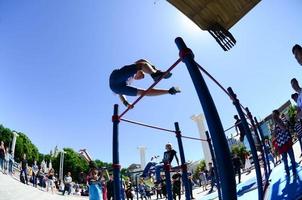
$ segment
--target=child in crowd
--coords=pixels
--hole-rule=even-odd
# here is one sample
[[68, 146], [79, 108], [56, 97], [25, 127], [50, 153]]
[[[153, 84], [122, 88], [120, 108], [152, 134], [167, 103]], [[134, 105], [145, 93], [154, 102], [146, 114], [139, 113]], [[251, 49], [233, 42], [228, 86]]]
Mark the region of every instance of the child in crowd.
[[102, 184], [100, 178], [101, 177], [97, 168], [95, 167], [93, 167], [90, 171], [88, 176], [89, 194], [89, 200], [102, 200]]

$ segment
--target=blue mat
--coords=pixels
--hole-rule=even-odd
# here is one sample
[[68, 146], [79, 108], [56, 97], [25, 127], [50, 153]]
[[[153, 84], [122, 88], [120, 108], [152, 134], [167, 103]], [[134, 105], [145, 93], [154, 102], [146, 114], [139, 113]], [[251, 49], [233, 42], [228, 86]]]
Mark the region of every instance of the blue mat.
[[[252, 178], [250, 179], [237, 185], [237, 194], [238, 200], [252, 200], [257, 199], [258, 195], [257, 185], [256, 178]], [[212, 193], [202, 197], [201, 199], [204, 200], [209, 200], [218, 199], [218, 195], [216, 190], [215, 192]]]
[[270, 185], [267, 191], [267, 199], [270, 200], [297, 200], [302, 199], [302, 169], [300, 166], [297, 168], [298, 176], [296, 177], [293, 176], [291, 170], [291, 176], [286, 178], [286, 174], [284, 170], [284, 166], [282, 163], [275, 168], [274, 168], [270, 176], [270, 181], [271, 179]]
[[[267, 200], [302, 200], [302, 167], [300, 166], [297, 168], [298, 176], [294, 177], [292, 174], [292, 170], [290, 177], [286, 177], [283, 162], [275, 168], [274, 167], [270, 175], [270, 182], [269, 186], [266, 191], [265, 198]], [[257, 187], [256, 176], [243, 183], [237, 184], [237, 194], [238, 200], [254, 200], [258, 199], [258, 191]], [[211, 200], [218, 199], [218, 195], [216, 191], [212, 193], [202, 197], [201, 200]]]

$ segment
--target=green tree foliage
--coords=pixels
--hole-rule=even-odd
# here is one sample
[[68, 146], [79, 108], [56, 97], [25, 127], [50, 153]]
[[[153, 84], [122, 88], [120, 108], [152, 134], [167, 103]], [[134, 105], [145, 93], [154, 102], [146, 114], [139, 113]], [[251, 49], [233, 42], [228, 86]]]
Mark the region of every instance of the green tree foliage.
[[13, 135], [12, 131], [10, 129], [6, 128], [2, 125], [0, 125], [0, 141], [3, 141], [6, 147], [10, 147], [12, 141]]
[[244, 164], [245, 158], [245, 156], [248, 152], [246, 148], [243, 144], [237, 144], [239, 145], [234, 145], [231, 150], [232, 155], [233, 154], [237, 154], [238, 156], [242, 161]]
[[196, 169], [193, 175], [194, 180], [195, 179], [198, 179], [199, 177], [199, 173], [206, 169], [206, 164], [205, 160], [201, 160]]
[[[81, 172], [88, 172], [89, 168], [88, 164], [84, 158], [83, 158], [76, 152], [73, 149], [69, 148], [65, 148], [63, 149], [65, 153], [64, 156], [64, 161], [63, 174], [66, 175], [68, 171], [69, 173], [70, 171], [73, 179], [74, 180], [78, 181], [78, 176], [80, 173]], [[60, 158], [60, 154], [55, 158], [53, 158], [53, 167], [55, 171], [55, 173], [59, 174]]]
[[109, 170], [113, 169], [112, 168], [112, 163], [108, 163], [101, 161], [98, 159], [96, 159], [95, 162], [98, 168], [105, 168]]
[[15, 159], [16, 161], [20, 161], [23, 157], [24, 152], [27, 156], [27, 160], [29, 161], [29, 164], [32, 164], [35, 159], [38, 160], [39, 158], [39, 153], [38, 149], [25, 134], [21, 133], [18, 133], [19, 137], [18, 135], [15, 148]]
[[289, 127], [291, 132], [294, 132], [294, 126], [296, 122], [297, 108], [294, 106], [290, 106], [288, 110], [288, 113], [287, 113], [289, 121]]
[[[54, 158], [48, 154], [43, 154], [38, 151], [38, 149], [24, 133], [17, 132], [19, 136], [17, 137], [15, 149], [15, 161], [20, 162], [23, 157], [24, 152], [27, 156], [30, 166], [34, 160], [37, 160], [39, 164], [44, 160], [48, 163], [51, 161], [56, 174], [59, 174], [60, 158], [60, 154]], [[68, 171], [71, 172], [73, 180], [77, 181], [79, 177], [77, 176], [82, 172], [87, 173], [89, 170], [89, 166], [85, 159], [80, 156], [77, 152], [70, 148], [64, 148], [64, 165], [63, 170], [64, 176]], [[6, 147], [10, 147], [13, 139], [13, 132], [9, 128], [5, 128], [4, 126], [0, 124], [0, 141], [4, 141]], [[108, 169], [109, 173], [112, 172], [112, 164], [110, 163], [103, 162], [99, 160], [95, 160], [96, 165], [100, 168], [104, 168]], [[121, 169], [122, 176], [126, 174], [126, 169]]]
[[[15, 151], [15, 159], [18, 163], [23, 157], [24, 152], [25, 153], [30, 164], [32, 163], [34, 159], [38, 159], [39, 157], [39, 152], [37, 148], [26, 135], [20, 132], [18, 132], [19, 137], [18, 135], [16, 142]], [[13, 133], [10, 129], [6, 128], [2, 125], [0, 125], [0, 140], [3, 140], [5, 144], [5, 145], [10, 147], [13, 139]]]

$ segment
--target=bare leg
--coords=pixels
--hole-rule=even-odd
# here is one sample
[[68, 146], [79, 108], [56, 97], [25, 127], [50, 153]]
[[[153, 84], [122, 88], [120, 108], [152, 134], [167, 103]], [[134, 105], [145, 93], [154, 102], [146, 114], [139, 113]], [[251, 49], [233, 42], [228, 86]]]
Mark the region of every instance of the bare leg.
[[156, 72], [156, 70], [147, 62], [138, 62], [137, 64], [136, 62], [138, 69], [138, 70], [142, 70], [144, 73], [148, 74], [152, 74]]
[[[160, 95], [169, 94], [169, 90], [159, 89], [150, 89], [146, 94], [146, 96], [156, 96]], [[145, 92], [145, 90], [138, 89], [138, 93], [136, 94], [141, 95]]]

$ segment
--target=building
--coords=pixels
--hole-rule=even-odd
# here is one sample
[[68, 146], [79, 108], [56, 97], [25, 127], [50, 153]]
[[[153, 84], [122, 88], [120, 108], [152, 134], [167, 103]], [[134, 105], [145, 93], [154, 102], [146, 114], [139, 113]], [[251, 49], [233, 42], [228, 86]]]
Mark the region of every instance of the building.
[[[264, 136], [269, 136], [271, 135], [271, 131], [273, 127], [272, 113], [266, 117], [260, 122], [260, 127], [262, 130]], [[288, 112], [292, 105], [289, 99], [288, 101], [287, 101], [277, 109], [281, 114], [285, 114], [285, 116], [288, 116]]]

